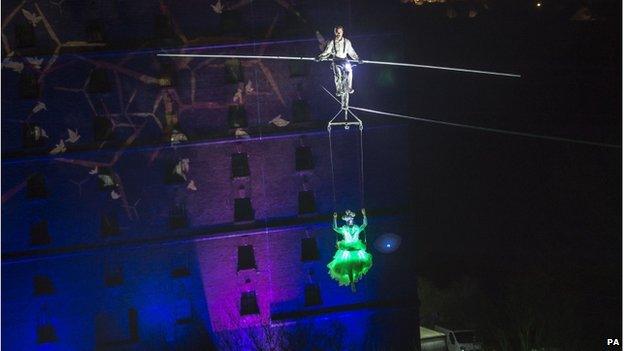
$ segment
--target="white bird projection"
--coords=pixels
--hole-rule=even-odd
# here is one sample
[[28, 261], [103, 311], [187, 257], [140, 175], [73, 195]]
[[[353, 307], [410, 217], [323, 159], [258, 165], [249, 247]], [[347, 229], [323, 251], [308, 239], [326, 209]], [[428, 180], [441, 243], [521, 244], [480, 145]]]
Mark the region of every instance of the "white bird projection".
[[237, 128], [235, 131], [235, 137], [238, 138], [246, 139], [250, 138], [249, 134], [242, 128]]
[[72, 143], [76, 143], [80, 137], [77, 130], [74, 131], [70, 129], [67, 129], [69, 137], [65, 141]]
[[22, 9], [22, 12], [25, 18], [31, 23], [33, 27], [36, 27], [37, 25], [43, 18], [42, 16], [35, 15], [35, 14], [28, 11], [24, 9]]
[[42, 102], [38, 102], [32, 110], [32, 113], [35, 114], [43, 110], [47, 110], [47, 108], [46, 104]]
[[50, 151], [50, 154], [54, 155], [58, 154], [63, 153], [66, 151], [66, 147], [64, 142], [65, 141], [61, 139], [59, 143]]
[[243, 90], [239, 88], [235, 94], [233, 98], [233, 102], [236, 104], [241, 105], [243, 104], [243, 94], [242, 96]]
[[245, 87], [245, 92], [246, 94], [250, 94], [253, 93], [254, 89], [251, 80], [249, 80]]
[[281, 114], [277, 116], [270, 121], [268, 122], [278, 127], [283, 127], [287, 126], [290, 122], [290, 121], [283, 119]]
[[102, 186], [105, 187], [115, 187], [116, 185], [112, 177], [112, 176], [105, 174], [98, 174], [98, 177], [102, 183]]
[[8, 57], [2, 61], [2, 66], [3, 68], [7, 68], [13, 70], [14, 72], [21, 73], [24, 67], [24, 64], [20, 62], [11, 61]]
[[218, 0], [216, 4], [211, 5], [212, 8], [215, 13], [220, 14], [222, 13], [224, 8], [221, 2], [221, 0]]
[[186, 175], [188, 172], [190, 167], [189, 166], [189, 159], [186, 158], [179, 161], [174, 168], [173, 173], [178, 175], [184, 179], [186, 182], [187, 178]]
[[41, 64], [42, 64], [44, 60], [43, 58], [27, 57], [26, 56], [26, 61], [31, 65], [38, 70], [42, 69], [41, 68]]

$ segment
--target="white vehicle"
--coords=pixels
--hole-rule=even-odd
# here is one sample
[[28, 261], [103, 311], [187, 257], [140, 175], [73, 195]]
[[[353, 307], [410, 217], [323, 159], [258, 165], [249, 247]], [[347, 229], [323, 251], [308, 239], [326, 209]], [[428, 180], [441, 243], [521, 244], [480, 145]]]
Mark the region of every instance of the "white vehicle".
[[482, 344], [478, 341], [474, 330], [456, 329], [451, 329], [439, 326], [435, 326], [435, 330], [439, 332], [444, 334], [446, 338], [446, 342], [448, 351], [478, 351], [482, 350]]

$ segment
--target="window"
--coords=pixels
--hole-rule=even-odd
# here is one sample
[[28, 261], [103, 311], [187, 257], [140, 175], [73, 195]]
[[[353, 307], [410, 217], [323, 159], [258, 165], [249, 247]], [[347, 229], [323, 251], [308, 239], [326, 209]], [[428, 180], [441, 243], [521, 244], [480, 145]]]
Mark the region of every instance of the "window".
[[234, 219], [235, 222], [246, 222], [254, 220], [254, 212], [252, 207], [250, 198], [240, 198], [236, 199], [235, 198]]
[[30, 199], [45, 198], [49, 195], [46, 188], [46, 184], [44, 175], [40, 173], [35, 173], [28, 178], [27, 183], [27, 197]]
[[95, 141], [99, 142], [104, 141], [110, 141], [113, 136], [113, 127], [111, 122], [108, 118], [101, 116], [96, 116], [94, 119], [94, 137]]
[[177, 229], [186, 227], [188, 224], [186, 209], [185, 204], [177, 204], [172, 209], [170, 214], [169, 225], [171, 229]]
[[23, 144], [24, 148], [37, 147], [41, 147], [46, 145], [48, 140], [46, 136], [45, 131], [39, 126], [27, 123], [23, 124], [22, 136]]
[[314, 166], [312, 154], [310, 147], [304, 146], [300, 146], [296, 148], [295, 159], [295, 166], [297, 171], [312, 170]]
[[246, 113], [244, 106], [238, 105], [230, 105], [228, 112], [228, 125], [230, 129], [245, 128], [248, 126], [247, 118]]
[[299, 99], [292, 102], [292, 121], [296, 123], [297, 122], [304, 122], [310, 120], [310, 109], [308, 104], [304, 99]]
[[87, 93], [108, 93], [111, 89], [111, 85], [108, 77], [108, 73], [106, 69], [98, 68], [94, 68], [91, 72], [89, 79], [89, 82], [87, 86]]
[[100, 231], [102, 236], [107, 237], [119, 235], [120, 231], [116, 214], [114, 213], [106, 213], [101, 215], [101, 222]]
[[34, 288], [34, 292], [35, 296], [39, 296], [48, 295], [54, 294], [55, 290], [54, 286], [50, 278], [40, 275], [33, 278]]
[[113, 171], [107, 167], [103, 167], [98, 170], [98, 174], [97, 176], [100, 190], [107, 191], [117, 188], [117, 185]]
[[176, 325], [185, 325], [193, 323], [193, 316], [191, 304], [188, 299], [183, 299], [176, 302], [173, 307], [173, 315]]
[[305, 306], [313, 306], [322, 304], [322, 301], [318, 284], [308, 284], [305, 288]]
[[170, 185], [175, 184], [186, 184], [187, 180], [185, 177], [188, 171], [188, 159], [182, 159], [184, 160], [173, 161], [169, 161], [166, 167], [165, 166], [166, 171], [165, 178], [165, 183]]
[[238, 271], [249, 269], [255, 269], [256, 265], [253, 246], [251, 245], [247, 245], [243, 246], [238, 246]]
[[[304, 77], [308, 75], [309, 69], [309, 65], [308, 63], [304, 61], [297, 60], [295, 61], [290, 61], [289, 64], [290, 77]], [[304, 56], [302, 55], [295, 55], [298, 56]]]
[[30, 237], [31, 245], [46, 245], [51, 243], [51, 238], [48, 231], [48, 221], [41, 221], [31, 226], [30, 231]]
[[172, 279], [173, 278], [182, 278], [190, 276], [190, 271], [188, 267], [186, 266], [177, 266], [179, 267], [174, 267], [171, 272]]
[[123, 271], [122, 267], [117, 266], [115, 267], [109, 267], [105, 273], [105, 286], [108, 287], [114, 287], [119, 286], [123, 284]]
[[235, 153], [231, 155], [231, 161], [232, 177], [237, 178], [246, 177], [250, 175], [250, 171], [248, 161], [248, 155], [245, 153]]
[[57, 336], [56, 335], [54, 326], [50, 324], [45, 324], [47, 325], [41, 325], [37, 327], [37, 343], [41, 344], [46, 343], [53, 342], [57, 340]]
[[98, 345], [117, 346], [132, 343], [138, 341], [138, 314], [135, 308], [131, 308], [127, 310], [123, 309], [115, 311], [109, 311], [100, 313], [96, 316], [95, 323], [96, 342]]
[[242, 13], [239, 11], [234, 10], [230, 11], [223, 11], [220, 17], [220, 34], [225, 35], [239, 35], [244, 34], [242, 31]]
[[177, 82], [177, 72], [173, 65], [168, 63], [162, 63], [160, 68], [159, 77], [159, 85], [163, 87], [172, 87], [176, 86]]
[[15, 25], [14, 29], [16, 48], [25, 48], [34, 47], [36, 44], [36, 38], [34, 28], [31, 24], [25, 21], [21, 21]]
[[303, 238], [301, 244], [301, 250], [302, 248], [301, 257], [301, 261], [308, 261], [317, 260], [319, 255], [316, 239], [314, 238]]
[[175, 33], [172, 26], [169, 16], [158, 13], [155, 17], [154, 22], [154, 32], [156, 39], [163, 41], [169, 39], [175, 38]]
[[255, 291], [247, 292], [242, 293], [241, 298], [241, 309], [240, 313], [242, 316], [246, 315], [259, 314], [259, 308], [257, 302]]
[[314, 193], [310, 190], [308, 191], [303, 191], [299, 192], [299, 196], [298, 200], [299, 206], [299, 214], [302, 215], [308, 214], [316, 212]]
[[29, 71], [25, 70], [20, 74], [19, 89], [19, 94], [21, 98], [26, 99], [35, 99], [39, 97], [40, 93], [40, 88], [37, 76], [33, 73]]
[[103, 34], [103, 30], [101, 25], [99, 21], [91, 21], [86, 27], [86, 34], [88, 42], [93, 43], [100, 43], [105, 42], [105, 40]]

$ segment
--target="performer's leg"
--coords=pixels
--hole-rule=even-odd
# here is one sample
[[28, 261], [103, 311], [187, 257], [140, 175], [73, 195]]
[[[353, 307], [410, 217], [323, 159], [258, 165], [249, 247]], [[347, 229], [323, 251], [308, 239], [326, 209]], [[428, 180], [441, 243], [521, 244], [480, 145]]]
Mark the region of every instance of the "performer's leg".
[[336, 87], [336, 91], [337, 95], [340, 95], [342, 90], [341, 87], [341, 83], [342, 77], [339, 65], [333, 64], [332, 63], [332, 68], [334, 76], [335, 85]]
[[354, 91], [352, 87], [352, 80], [353, 76], [352, 69], [350, 66], [346, 66], [348, 67], [345, 67], [345, 73], [347, 81], [347, 89], [349, 93], [353, 93]]

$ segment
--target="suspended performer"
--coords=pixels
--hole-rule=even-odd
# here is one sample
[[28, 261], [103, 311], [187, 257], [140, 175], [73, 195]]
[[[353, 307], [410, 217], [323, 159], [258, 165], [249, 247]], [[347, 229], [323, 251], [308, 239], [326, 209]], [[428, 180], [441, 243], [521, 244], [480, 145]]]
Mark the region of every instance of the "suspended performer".
[[349, 40], [343, 36], [344, 32], [343, 26], [339, 25], [334, 28], [335, 38], [328, 43], [324, 51], [317, 57], [317, 61], [325, 59], [332, 58], [332, 70], [334, 74], [334, 78], [336, 87], [336, 94], [340, 96], [340, 95], [348, 93], [354, 93], [354, 89], [352, 87], [352, 69], [351, 65], [347, 60], [347, 56], [361, 64], [362, 63]]
[[367, 219], [365, 209], [362, 209], [363, 221], [361, 226], [354, 224], [355, 213], [349, 210], [346, 211], [342, 218], [346, 224], [340, 227], [337, 224], [337, 213], [334, 212], [333, 219], [333, 230], [342, 236], [342, 240], [337, 241], [337, 250], [332, 261], [327, 265], [330, 275], [334, 280], [338, 281], [340, 286], [351, 285], [351, 290], [355, 292], [355, 283], [361, 279], [368, 271], [372, 265], [372, 255], [366, 252], [366, 247], [359, 237], [367, 225]]

